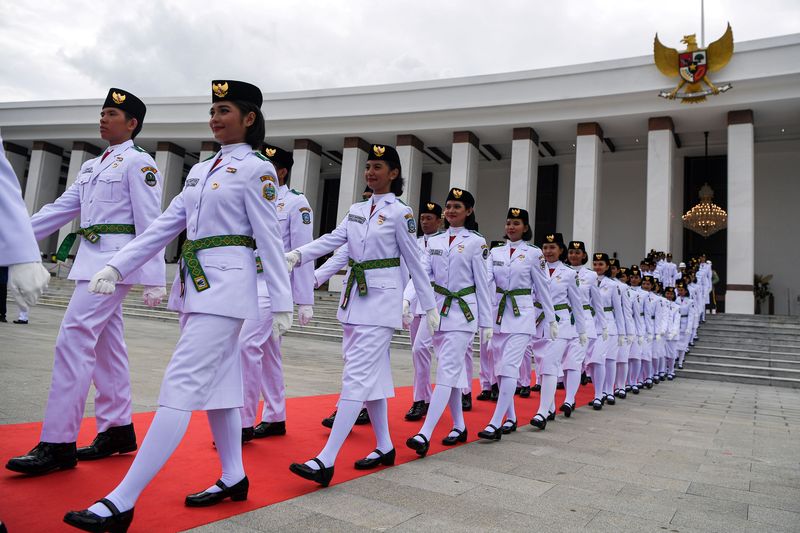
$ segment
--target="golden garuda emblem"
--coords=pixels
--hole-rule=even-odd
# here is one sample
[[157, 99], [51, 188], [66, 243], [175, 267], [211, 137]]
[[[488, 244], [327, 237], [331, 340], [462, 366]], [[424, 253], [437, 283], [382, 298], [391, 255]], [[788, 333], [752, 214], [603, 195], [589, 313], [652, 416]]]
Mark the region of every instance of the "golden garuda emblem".
[[[733, 36], [730, 24], [728, 24], [726, 31], [721, 38], [713, 42], [706, 48], [698, 48], [695, 34], [685, 36], [680, 42], [687, 46], [686, 50], [679, 52], [675, 49], [664, 46], [659, 40], [657, 33], [654, 40], [654, 60], [659, 70], [667, 77], [680, 76], [680, 82], [672, 91], [661, 91], [659, 96], [669, 99], [679, 98], [684, 103], [698, 103], [706, 100], [706, 96], [719, 94], [732, 88], [732, 84], [727, 84], [717, 87], [707, 78], [708, 74], [722, 69], [731, 59], [733, 52]], [[702, 84], [708, 87], [704, 90]]]
[[112, 92], [112, 98], [114, 102], [118, 105], [121, 105], [126, 99], [126, 95], [123, 93]]
[[383, 146], [373, 145], [373, 152], [376, 157], [381, 157], [385, 154], [386, 148]]
[[214, 84], [212, 82], [212, 90], [215, 95], [219, 98], [223, 98], [227, 95], [229, 88], [227, 81], [222, 83]]
[[278, 151], [274, 148], [266, 148], [265, 150], [265, 154], [270, 158], [275, 156], [277, 152]]
[[520, 209], [516, 208], [512, 208], [511, 210], [512, 216], [517, 217], [520, 215]]

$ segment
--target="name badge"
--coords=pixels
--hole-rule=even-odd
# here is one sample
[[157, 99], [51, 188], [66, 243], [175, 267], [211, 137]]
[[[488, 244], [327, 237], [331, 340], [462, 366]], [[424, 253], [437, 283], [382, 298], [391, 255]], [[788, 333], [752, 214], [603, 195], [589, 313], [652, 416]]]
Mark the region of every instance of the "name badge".
[[506, 264], [502, 261], [493, 261], [493, 266], [503, 266]]
[[362, 216], [356, 215], [352, 213], [348, 214], [348, 221], [352, 221], [357, 223], [362, 224], [366, 221], [366, 218]]
[[87, 167], [81, 172], [84, 173], [91, 173], [93, 169], [92, 167]]
[[187, 187], [193, 187], [197, 185], [199, 181], [199, 178], [190, 178], [186, 180], [186, 184], [184, 185]]
[[437, 249], [429, 248], [429, 254], [432, 255], [442, 256], [443, 254], [443, 250], [441, 249]]

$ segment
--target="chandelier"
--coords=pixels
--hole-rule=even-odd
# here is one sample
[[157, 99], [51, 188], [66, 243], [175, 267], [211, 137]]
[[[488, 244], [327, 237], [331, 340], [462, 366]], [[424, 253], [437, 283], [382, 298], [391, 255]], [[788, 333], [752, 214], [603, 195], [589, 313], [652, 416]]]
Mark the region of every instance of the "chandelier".
[[[699, 189], [699, 194], [700, 202], [692, 208], [685, 214], [682, 217], [684, 227], [701, 235], [706, 238], [719, 231], [726, 228], [727, 224], [727, 215], [726, 211], [712, 202], [714, 195], [712, 188], [706, 183]], [[705, 154], [704, 159], [706, 176], [708, 176], [708, 131], [704, 132], [705, 140]]]

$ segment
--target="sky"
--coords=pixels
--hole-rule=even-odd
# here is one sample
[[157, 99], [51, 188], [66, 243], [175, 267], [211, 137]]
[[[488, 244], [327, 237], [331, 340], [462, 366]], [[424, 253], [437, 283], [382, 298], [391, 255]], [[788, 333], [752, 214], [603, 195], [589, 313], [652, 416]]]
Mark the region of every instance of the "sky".
[[[222, 2], [178, 0], [139, 0], [132, 2], [97, 0], [0, 0], [0, 102], [104, 97], [109, 86], [121, 87], [141, 97], [204, 95], [211, 79], [239, 79], [255, 83], [265, 92], [274, 92], [393, 83], [526, 70], [651, 54], [655, 32], [666, 46], [682, 49], [680, 39], [684, 34], [697, 33], [700, 42], [700, 0], [393, 0], [305, 0], [226, 0]], [[737, 42], [800, 32], [800, 0], [706, 0], [705, 5], [706, 45], [721, 36], [729, 20]]]

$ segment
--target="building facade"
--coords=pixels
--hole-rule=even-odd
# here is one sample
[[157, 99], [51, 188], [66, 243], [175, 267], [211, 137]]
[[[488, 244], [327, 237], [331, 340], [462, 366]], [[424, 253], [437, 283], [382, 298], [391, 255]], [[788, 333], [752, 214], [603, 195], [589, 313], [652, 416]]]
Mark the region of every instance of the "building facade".
[[[451, 185], [475, 192], [477, 221], [488, 241], [502, 237], [505, 213], [509, 205], [530, 210], [536, 235], [559, 230], [567, 239], [585, 240], [589, 251], [605, 251], [627, 264], [637, 263], [650, 248], [672, 251], [676, 262], [705, 251], [720, 277], [715, 293], [728, 312], [752, 313], [754, 274], [771, 274], [777, 314], [800, 314], [800, 282], [795, 270], [800, 261], [798, 201], [800, 197], [800, 34], [739, 43], [730, 64], [713, 76], [714, 82], [730, 82], [734, 89], [691, 106], [657, 96], [677, 82], [662, 76], [648, 56], [530, 71], [401, 84], [277, 93], [266, 92], [263, 108], [269, 142], [295, 152], [291, 186], [304, 192], [315, 209], [315, 233], [331, 230], [364, 189], [363, 172], [367, 150], [374, 143], [397, 145], [406, 182], [404, 200], [414, 208], [427, 199], [442, 203]], [[97, 125], [102, 99], [0, 103], [0, 123], [7, 155], [20, 180], [30, 212], [55, 199], [74, 180], [82, 162], [102, 152]], [[189, 167], [217, 151], [207, 124], [209, 97], [143, 98], [148, 106], [146, 124], [135, 142], [152, 153], [164, 177], [164, 209], [181, 189]], [[698, 189], [706, 182], [715, 190], [715, 203], [728, 210], [728, 227], [707, 240], [682, 228], [681, 215], [698, 202]], [[52, 254], [70, 226], [40, 244], [43, 254]], [[166, 249], [167, 260], [176, 260], [179, 242]], [[709, 131], [709, 158], [703, 157], [705, 131]]]

